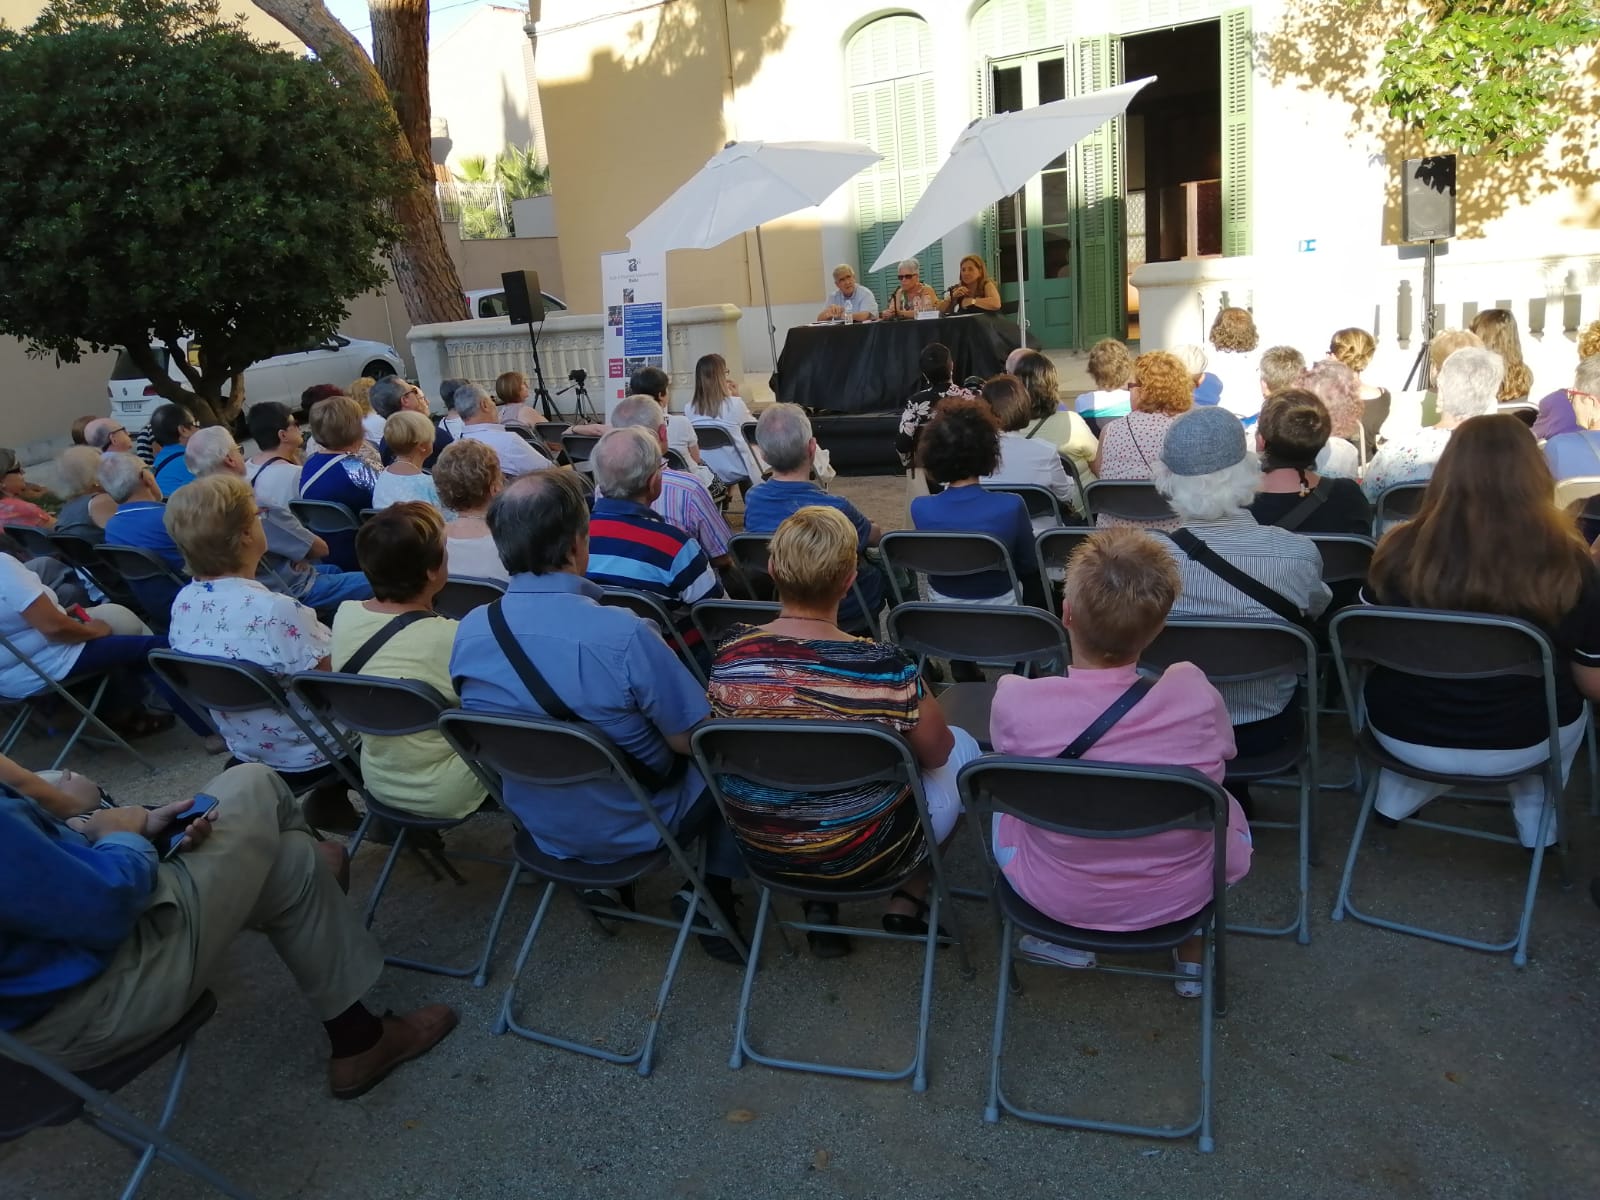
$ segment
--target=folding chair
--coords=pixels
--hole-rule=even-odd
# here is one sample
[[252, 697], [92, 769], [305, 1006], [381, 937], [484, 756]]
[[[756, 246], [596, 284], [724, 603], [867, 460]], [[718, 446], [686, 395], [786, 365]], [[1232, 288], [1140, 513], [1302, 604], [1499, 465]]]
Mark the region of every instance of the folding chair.
[[30, 557], [56, 557], [58, 550], [48, 531], [36, 526], [19, 524], [7, 524], [3, 526], [4, 532], [16, 541]]
[[684, 455], [675, 449], [669, 448], [663, 452], [664, 461], [669, 468], [688, 473], [691, 469], [689, 461]]
[[[999, 1122], [1001, 1110], [1024, 1120], [1056, 1126], [1176, 1140], [1198, 1133], [1198, 1149], [1209, 1154], [1216, 1148], [1212, 1128], [1213, 1019], [1226, 1013], [1225, 973], [1227, 796], [1218, 785], [1191, 768], [1162, 768], [1094, 762], [986, 756], [963, 766], [957, 781], [967, 812], [977, 818], [993, 875], [1002, 928], [986, 1122]], [[1204, 938], [1199, 1049], [1199, 1109], [1193, 1120], [1183, 1126], [1149, 1126], [1038, 1111], [1022, 1107], [1006, 1096], [1001, 1083], [1005, 1027], [1013, 981], [1014, 944], [1019, 932], [1095, 955], [1163, 953], [1175, 949], [1198, 931]], [[1014, 891], [995, 862], [991, 814], [1009, 815], [1043, 831], [1101, 841], [1140, 838], [1174, 829], [1211, 832], [1213, 868], [1210, 900], [1193, 915], [1142, 931], [1110, 932], [1062, 924], [1031, 906]], [[1175, 972], [1101, 965], [1095, 970], [1170, 980], [1181, 978]]]
[[1500, 403], [1495, 408], [1496, 413], [1513, 415], [1530, 427], [1536, 422], [1539, 414], [1539, 404], [1526, 401]]
[[680, 632], [676, 621], [660, 597], [639, 590], [616, 587], [603, 587], [600, 604], [627, 609], [642, 619], [652, 622], [678, 657], [703, 686], [706, 682], [706, 673]]
[[[649, 794], [626, 768], [615, 745], [591, 726], [517, 714], [453, 710], [442, 715], [438, 728], [504, 808], [503, 778], [540, 788], [539, 804], [561, 805], [565, 786], [604, 780], [626, 787], [661, 840], [660, 848], [610, 863], [596, 864], [545, 854], [526, 831], [519, 828], [513, 844], [517, 865], [547, 883], [523, 942], [494, 1027], [496, 1035], [510, 1031], [526, 1039], [620, 1065], [633, 1065], [642, 1077], [650, 1074], [659, 1026], [690, 933], [722, 935], [745, 957], [745, 942], [715, 914], [709, 927], [696, 919], [702, 905], [709, 914], [721, 913], [704, 885], [703, 822], [674, 834], [662, 821]], [[693, 889], [698, 903], [686, 908], [681, 920], [669, 920], [614, 905], [580, 902], [599, 932], [613, 935], [598, 919], [599, 915], [676, 930], [676, 938], [640, 1044], [632, 1051], [619, 1053], [523, 1025], [516, 1018], [517, 985], [559, 887], [576, 893], [627, 886], [674, 865]], [[700, 841], [691, 859], [684, 846]], [[707, 806], [702, 815], [710, 821], [716, 817]]]
[[1067, 526], [1068, 522], [1059, 499], [1049, 488], [1035, 484], [1016, 484], [982, 483], [984, 490], [991, 492], [1018, 495], [1024, 500], [1030, 520], [1047, 519], [1055, 526]]
[[1096, 480], [1085, 488], [1085, 501], [1092, 518], [1106, 516], [1121, 520], [1149, 523], [1176, 519], [1176, 513], [1150, 480]]
[[534, 427], [534, 431], [540, 443], [545, 444], [554, 443], [561, 444], [565, 435], [571, 427], [570, 423], [564, 422], [539, 422]]
[[[947, 906], [963, 979], [973, 977], [928, 812], [917, 764], [905, 739], [885, 728], [865, 723], [803, 720], [711, 721], [700, 725], [691, 736], [694, 756], [723, 816], [737, 836], [743, 827], [760, 825], [765, 817], [747, 813], [730, 798], [725, 787], [728, 775], [778, 792], [841, 792], [876, 783], [908, 789], [908, 800], [916, 805], [922, 851], [932, 871], [926, 935], [893, 934], [881, 929], [783, 920], [772, 913], [773, 894], [809, 902], [859, 901], [887, 897], [923, 866], [921, 854], [903, 873], [865, 888], [838, 884], [820, 874], [800, 883], [794, 873], [775, 874], [766, 861], [751, 854], [743, 836], [737, 837], [749, 876], [760, 888], [760, 899], [740, 999], [730, 1068], [739, 1069], [746, 1057], [765, 1066], [855, 1079], [894, 1081], [910, 1078], [915, 1092], [927, 1087], [927, 1048], [940, 915]], [[783, 929], [814, 930], [891, 940], [923, 942], [924, 957], [914, 1055], [909, 1063], [898, 1069], [878, 1069], [783, 1058], [756, 1050], [749, 1036], [749, 1010], [768, 921], [775, 923], [786, 948], [791, 950]]]
[[[17, 710], [4, 734], [0, 736], [0, 754], [9, 754], [34, 717], [39, 715], [39, 704], [52, 698], [63, 702], [78, 714], [78, 720], [51, 765], [50, 770], [58, 770], [80, 738], [84, 736], [91, 725], [115, 746], [127, 752], [149, 772], [155, 769], [152, 763], [136, 750], [97, 714], [110, 681], [111, 671], [71, 674], [60, 680], [52, 678], [10, 639], [0, 634], [0, 651], [11, 656], [38, 677], [42, 686], [32, 694], [13, 702]], [[72, 688], [95, 684], [86, 704], [73, 695]]]
[[1007, 547], [992, 535], [972, 532], [943, 532], [904, 530], [884, 534], [879, 546], [896, 605], [918, 600], [920, 596], [901, 586], [902, 573], [912, 578], [921, 575], [961, 576], [997, 572], [1007, 575], [1017, 605], [1023, 605], [1023, 591]]
[[1036, 558], [1039, 566], [1042, 595], [1052, 600], [1055, 611], [1059, 613], [1063, 592], [1067, 563], [1075, 549], [1096, 531], [1092, 528], [1045, 529], [1036, 535]]
[[308, 499], [297, 499], [290, 502], [289, 507], [292, 514], [313, 534], [325, 538], [329, 535], [354, 535], [359, 529], [362, 520], [357, 512], [344, 504], [328, 501]]
[[[367, 737], [405, 736], [437, 731], [439, 717], [451, 708], [449, 701], [435, 689], [420, 681], [328, 672], [302, 672], [291, 678], [289, 690], [326, 724], [336, 722]], [[351, 843], [358, 847], [374, 819], [385, 821], [395, 829], [395, 837], [367, 904], [364, 923], [369, 927], [409, 833], [440, 834], [460, 827], [473, 817], [451, 818], [425, 817], [392, 805], [368, 791], [368, 812]], [[397, 957], [385, 957], [388, 965], [457, 978], [472, 976], [474, 987], [484, 987], [497, 935], [514, 891], [519, 869], [513, 860], [455, 850], [450, 857], [511, 868], [478, 960], [462, 968]], [[453, 870], [443, 850], [437, 850], [433, 858], [459, 884], [466, 882]]]
[[[889, 610], [885, 637], [916, 657], [921, 670], [931, 658], [990, 664], [1001, 663], [1028, 677], [1064, 674], [1071, 659], [1066, 632], [1059, 619], [1034, 608], [952, 603], [906, 603]], [[995, 681], [954, 682], [937, 695], [948, 723], [968, 731], [984, 749], [991, 749], [989, 719], [997, 685]]]
[[722, 599], [708, 599], [696, 602], [691, 608], [691, 617], [707, 647], [714, 647], [725, 633], [736, 624], [762, 625], [776, 618], [781, 610], [781, 605], [775, 602]]
[[[768, 550], [771, 533], [742, 532], [731, 536], [729, 543], [729, 555], [747, 583], [753, 599], [764, 601], [776, 600], [776, 590], [768, 570]], [[849, 633], [878, 637], [878, 625], [875, 613], [870, 609], [858, 577], [850, 593], [855, 605], [855, 615], [849, 616], [841, 612], [841, 628]]]
[[102, 544], [95, 549], [103, 564], [122, 579], [136, 602], [135, 607], [155, 632], [164, 633], [170, 628], [172, 606], [178, 593], [189, 581], [187, 577], [177, 572], [152, 551], [138, 547]]
[[1373, 506], [1373, 539], [1379, 539], [1385, 530], [1395, 524], [1402, 523], [1415, 517], [1427, 487], [1426, 481], [1393, 484], [1380, 492]]
[[560, 439], [562, 447], [573, 467], [585, 474], [593, 473], [588, 461], [601, 438], [591, 435], [581, 435], [564, 432]]
[[[1375, 542], [1368, 536], [1337, 534], [1311, 534], [1322, 557], [1322, 578], [1333, 592], [1333, 602], [1321, 618], [1324, 623], [1331, 620], [1339, 609], [1357, 601], [1360, 588], [1367, 579]], [[1319, 677], [1324, 695], [1318, 698], [1318, 713], [1344, 713], [1343, 701], [1329, 702], [1327, 694], [1329, 682], [1336, 677], [1328, 651], [1319, 648]], [[1361, 789], [1360, 763], [1356, 761], [1350, 778], [1336, 782], [1319, 779], [1319, 789], [1323, 791], [1348, 791]]]
[[434, 599], [433, 607], [440, 615], [459, 620], [464, 619], [468, 613], [503, 596], [505, 592], [505, 584], [497, 580], [462, 576], [449, 578]]
[[[1564, 790], [1555, 692], [1554, 657], [1548, 638], [1533, 624], [1508, 617], [1417, 609], [1366, 607], [1348, 609], [1337, 616], [1330, 627], [1330, 638], [1358, 754], [1371, 770], [1331, 917], [1338, 922], [1347, 913], [1363, 923], [1457, 946], [1489, 952], [1513, 951], [1513, 965], [1525, 966], [1536, 892], [1545, 855], [1545, 838], [1556, 821]], [[1372, 915], [1359, 910], [1350, 897], [1352, 877], [1360, 845], [1375, 804], [1382, 769], [1411, 778], [1460, 787], [1502, 786], [1533, 773], [1545, 779], [1546, 801], [1527, 876], [1523, 904], [1514, 936], [1502, 942], [1477, 940]], [[1426, 678], [1462, 681], [1514, 677], [1541, 679], [1548, 727], [1548, 756], [1542, 767], [1501, 776], [1475, 776], [1428, 772], [1405, 763], [1387, 752], [1374, 736], [1368, 721], [1363, 689], [1373, 667]], [[1518, 838], [1411, 816], [1404, 825], [1519, 846]]]
[[58, 557], [70, 565], [109, 601], [138, 612], [141, 606], [129, 586], [99, 553], [99, 546], [77, 536], [52, 532], [49, 536]]
[[1585, 501], [1600, 494], [1600, 476], [1576, 476], [1557, 481], [1555, 487], [1555, 502], [1558, 507], [1565, 508], [1579, 501]]
[[[139, 1154], [139, 1161], [122, 1194], [122, 1200], [133, 1200], [157, 1159], [164, 1160], [235, 1200], [250, 1200], [246, 1194], [172, 1140], [166, 1133], [174, 1116], [188, 1070], [192, 1038], [216, 1012], [216, 997], [206, 990], [176, 1024], [147, 1045], [99, 1067], [72, 1073], [8, 1032], [0, 1028], [0, 1144], [20, 1138], [35, 1129], [64, 1125], [79, 1118]], [[139, 1118], [110, 1096], [135, 1080], [175, 1049], [178, 1053], [158, 1121], [153, 1125]]]
[[1314, 799], [1318, 791], [1319, 751], [1317, 715], [1318, 676], [1316, 640], [1305, 630], [1277, 619], [1171, 619], [1141, 658], [1141, 663], [1163, 667], [1186, 661], [1199, 667], [1213, 685], [1294, 678], [1297, 684], [1295, 704], [1299, 706], [1303, 740], [1292, 739], [1277, 751], [1251, 758], [1237, 757], [1227, 764], [1224, 784], [1268, 782], [1293, 775], [1299, 792], [1294, 821], [1252, 819], [1251, 830], [1288, 829], [1297, 831], [1297, 896], [1294, 918], [1282, 926], [1229, 926], [1229, 933], [1273, 937], [1293, 935], [1301, 946], [1309, 944], [1309, 867], [1313, 855]]

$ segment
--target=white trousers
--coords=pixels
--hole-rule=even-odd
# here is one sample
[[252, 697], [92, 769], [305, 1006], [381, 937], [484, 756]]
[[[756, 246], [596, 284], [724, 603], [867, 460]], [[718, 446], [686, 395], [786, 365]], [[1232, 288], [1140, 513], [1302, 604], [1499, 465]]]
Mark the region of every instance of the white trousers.
[[982, 751], [975, 739], [963, 729], [951, 726], [954, 744], [945, 763], [939, 767], [926, 769], [921, 772], [921, 780], [936, 841], [942, 845], [953, 830], [962, 811], [956, 780], [961, 767], [981, 755]]
[[[1372, 731], [1383, 748], [1400, 760], [1424, 770], [1467, 775], [1502, 775], [1539, 766], [1546, 757], [1547, 745], [1543, 742], [1531, 747], [1510, 749], [1466, 749], [1423, 746], [1390, 738], [1374, 727]], [[1448, 790], [1445, 785], [1403, 777], [1391, 771], [1381, 770], [1375, 803], [1376, 811], [1397, 821], [1411, 816], [1430, 801]], [[1508, 787], [1519, 840], [1526, 847], [1534, 846], [1545, 801], [1544, 776], [1532, 773], [1514, 781]], [[1562, 757], [1562, 780], [1565, 784], [1585, 731], [1585, 720], [1581, 718], [1558, 730]], [[1557, 825], [1553, 822], [1545, 844], [1554, 844], [1557, 839]]]

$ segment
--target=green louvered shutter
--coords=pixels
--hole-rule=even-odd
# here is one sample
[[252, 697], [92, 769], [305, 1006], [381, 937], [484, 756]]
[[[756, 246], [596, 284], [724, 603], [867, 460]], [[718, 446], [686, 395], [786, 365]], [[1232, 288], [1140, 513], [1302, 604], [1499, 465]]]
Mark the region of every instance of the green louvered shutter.
[[[1076, 181], [1074, 215], [1078, 292], [1077, 343], [1085, 347], [1105, 337], [1121, 338], [1125, 331], [1125, 252], [1122, 212], [1124, 190], [1123, 121], [1118, 117], [1078, 143], [1075, 152]], [[1120, 40], [1105, 35], [1081, 39], [1075, 44], [1076, 94], [1088, 94], [1113, 86], [1121, 80]]]
[[1223, 14], [1221, 25], [1222, 144], [1221, 197], [1223, 230], [1222, 251], [1227, 257], [1252, 254], [1250, 215], [1250, 125], [1253, 72], [1253, 42], [1250, 9], [1230, 9]]

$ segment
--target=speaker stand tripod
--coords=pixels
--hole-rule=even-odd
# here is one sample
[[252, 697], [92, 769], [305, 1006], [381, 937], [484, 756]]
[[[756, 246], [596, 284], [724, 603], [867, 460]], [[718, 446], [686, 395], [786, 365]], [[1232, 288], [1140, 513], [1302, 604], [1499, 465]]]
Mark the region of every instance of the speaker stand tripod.
[[1426, 243], [1423, 273], [1422, 300], [1421, 345], [1405, 380], [1402, 390], [1409, 391], [1420, 372], [1425, 391], [1428, 380], [1426, 365], [1431, 343], [1435, 334], [1435, 261], [1437, 241], [1430, 238]]
[[529, 323], [527, 327], [530, 335], [535, 379], [535, 396], [539, 403], [546, 421], [555, 422], [560, 419], [551, 395], [546, 386], [542, 371], [537, 331], [535, 324]]

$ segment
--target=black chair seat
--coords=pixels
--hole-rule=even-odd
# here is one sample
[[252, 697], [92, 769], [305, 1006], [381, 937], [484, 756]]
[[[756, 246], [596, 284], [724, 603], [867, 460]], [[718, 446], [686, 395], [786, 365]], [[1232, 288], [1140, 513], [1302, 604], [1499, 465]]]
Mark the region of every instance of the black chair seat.
[[1224, 786], [1230, 781], [1247, 782], [1290, 774], [1297, 769], [1306, 749], [1304, 726], [1299, 710], [1299, 698], [1290, 705], [1295, 717], [1294, 727], [1282, 745], [1260, 755], [1237, 757], [1226, 764]]
[[974, 681], [953, 684], [938, 695], [938, 702], [948, 724], [962, 729], [971, 735], [985, 751], [992, 749], [990, 738], [990, 715], [997, 688], [997, 681]]
[[519, 829], [514, 837], [513, 852], [519, 864], [525, 869], [546, 880], [581, 889], [619, 888], [670, 864], [670, 856], [665, 848], [634, 855], [611, 863], [596, 864], [550, 855], [541, 850], [526, 831]]
[[1190, 938], [1212, 915], [1209, 902], [1190, 917], [1144, 930], [1132, 931], [1107, 931], [1071, 926], [1053, 920], [1030, 905], [1017, 894], [1002, 874], [996, 879], [996, 896], [1003, 911], [1021, 931], [1076, 949], [1101, 953], [1143, 953], [1174, 949]]
[[[32, 1069], [0, 1057], [0, 1142], [15, 1140], [33, 1129], [65, 1124], [79, 1117], [85, 1102]], [[205, 991], [177, 1023], [147, 1045], [101, 1066], [75, 1073], [84, 1083], [102, 1092], [114, 1092], [127, 1085], [190, 1038], [217, 1012], [215, 994]]]
[[471, 815], [458, 818], [446, 818], [425, 816], [389, 806], [374, 798], [366, 798], [366, 806], [372, 815], [393, 825], [415, 831], [448, 831], [471, 819]]

